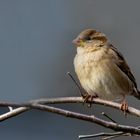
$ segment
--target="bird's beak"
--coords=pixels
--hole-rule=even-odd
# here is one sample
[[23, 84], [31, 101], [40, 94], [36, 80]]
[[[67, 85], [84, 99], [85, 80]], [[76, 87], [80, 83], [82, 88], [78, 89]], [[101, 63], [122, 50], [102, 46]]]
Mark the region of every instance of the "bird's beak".
[[76, 38], [76, 39], [73, 40], [72, 43], [77, 46], [79, 45], [80, 41], [80, 40]]
[[77, 38], [73, 40], [72, 43], [77, 46], [80, 46], [84, 43], [83, 42], [81, 39]]

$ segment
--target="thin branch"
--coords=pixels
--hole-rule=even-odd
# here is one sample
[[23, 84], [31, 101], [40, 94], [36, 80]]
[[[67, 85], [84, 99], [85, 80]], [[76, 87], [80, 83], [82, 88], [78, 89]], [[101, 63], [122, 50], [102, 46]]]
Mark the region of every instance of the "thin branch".
[[62, 109], [56, 108], [57, 107], [52, 107], [47, 105], [43, 105], [35, 103], [30, 105], [32, 108], [41, 110], [50, 112], [58, 114], [64, 116], [77, 119], [90, 122], [95, 123], [104, 127], [107, 128], [111, 129], [115, 131], [119, 131], [133, 134], [140, 135], [140, 129], [139, 129], [136, 127], [124, 125], [117, 124], [112, 122], [106, 121], [96, 117], [97, 116], [91, 115], [93, 116], [89, 115], [83, 114], [70, 111]]
[[83, 91], [84, 91], [80, 84], [78, 84], [78, 83], [70, 72], [67, 72], [67, 75], [70, 77], [77, 87], [79, 91], [81, 96], [84, 97]]
[[104, 112], [102, 112], [102, 115], [109, 119], [111, 121], [115, 123], [118, 123], [114, 120], [108, 115]]
[[29, 108], [25, 107], [18, 107], [20, 108], [13, 109], [10, 111], [4, 114], [0, 115], [0, 122], [1, 122], [5, 120], [18, 115], [24, 112], [29, 110]]
[[116, 136], [124, 134], [124, 132], [120, 132], [108, 133], [102, 132], [100, 133], [88, 135], [79, 135], [79, 139], [92, 138], [104, 136]]
[[[60, 103], [58, 104], [63, 103], [83, 103], [84, 101], [82, 97], [62, 97], [60, 98], [51, 98], [49, 99], [45, 98], [41, 99], [33, 100], [33, 102], [44, 104], [55, 104]], [[98, 98], [94, 98], [92, 101], [88, 101], [88, 103], [98, 104], [108, 106], [113, 108], [118, 109], [120, 110], [121, 106], [121, 104], [115, 102], [104, 100]], [[127, 113], [131, 114], [132, 115], [136, 115], [134, 116], [140, 117], [140, 110], [137, 109], [129, 106], [128, 109]]]
[[10, 106], [8, 106], [9, 111], [12, 111], [14, 109]]
[[101, 139], [103, 140], [107, 140], [122, 136], [134, 136], [138, 137], [138, 135], [133, 135], [129, 133], [121, 132], [115, 132], [109, 133], [105, 132], [101, 132], [101, 133], [92, 134], [88, 135], [79, 135], [79, 139], [85, 139], [90, 138], [101, 137], [105, 136], [105, 137]]
[[[27, 103], [21, 103], [23, 104], [19, 103], [20, 104], [16, 103], [4, 102], [0, 101], [0, 106], [10, 106], [19, 107], [24, 106], [29, 107], [27, 106], [31, 103], [49, 104], [59, 104], [74, 103], [83, 103], [83, 101], [84, 101], [82, 97], [60, 97], [58, 98], [46, 98], [33, 100]], [[109, 101], [100, 99], [99, 98], [94, 98], [93, 101], [92, 99], [92, 103], [97, 104], [103, 105], [107, 106], [120, 110], [121, 104], [114, 102]], [[128, 109], [127, 113], [131, 114], [132, 115], [136, 115], [134, 116], [140, 117], [140, 110], [137, 109], [132, 107], [128, 107]], [[90, 100], [90, 102], [87, 103], [90, 103], [91, 102]]]
[[[108, 136], [101, 139], [104, 140], [108, 140], [116, 138], [121, 136], [125, 136], [123, 135], [115, 135], [113, 136]], [[129, 135], [124, 135], [127, 136]]]
[[107, 136], [107, 137], [102, 138], [102, 140], [107, 140], [115, 138], [122, 136], [133, 136], [140, 137], [137, 135], [133, 135], [129, 133], [123, 133], [122, 131], [122, 134], [118, 135]]

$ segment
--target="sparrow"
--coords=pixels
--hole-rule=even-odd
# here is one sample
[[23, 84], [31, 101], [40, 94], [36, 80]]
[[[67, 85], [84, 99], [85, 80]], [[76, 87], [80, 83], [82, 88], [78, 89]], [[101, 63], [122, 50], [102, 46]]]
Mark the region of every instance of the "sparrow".
[[74, 59], [74, 65], [75, 71], [82, 87], [86, 92], [88, 96], [101, 98], [102, 99], [112, 101], [116, 101], [118, 100], [122, 102], [122, 104], [121, 109], [125, 111], [129, 108], [128, 107], [126, 100], [126, 96], [131, 95], [135, 96], [136, 98], [140, 99], [140, 93], [137, 87], [137, 84], [135, 79], [126, 61], [121, 53], [111, 44], [109, 40], [104, 33], [97, 31], [94, 29], [87, 29], [83, 31], [73, 40], [73, 42], [77, 49], [77, 53]]

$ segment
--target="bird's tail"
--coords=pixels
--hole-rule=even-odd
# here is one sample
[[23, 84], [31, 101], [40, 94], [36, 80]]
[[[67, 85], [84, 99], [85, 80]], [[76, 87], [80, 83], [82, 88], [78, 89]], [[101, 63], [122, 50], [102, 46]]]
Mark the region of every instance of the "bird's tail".
[[136, 90], [133, 94], [136, 98], [140, 100], [140, 92], [137, 88], [137, 92]]

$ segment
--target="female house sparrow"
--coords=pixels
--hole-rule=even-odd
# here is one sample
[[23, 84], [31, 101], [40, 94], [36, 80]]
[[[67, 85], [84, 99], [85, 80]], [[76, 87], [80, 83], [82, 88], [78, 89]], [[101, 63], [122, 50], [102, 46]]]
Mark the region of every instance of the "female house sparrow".
[[93, 29], [87, 29], [80, 33], [77, 38], [72, 41], [76, 45], [77, 49], [77, 53], [74, 59], [74, 63], [75, 71], [81, 84], [84, 89], [90, 96], [94, 96], [107, 100], [114, 100], [119, 99], [123, 102], [121, 110], [122, 109], [127, 109], [127, 105], [125, 101], [126, 94], [127, 95], [133, 95], [139, 99], [140, 99], [140, 92], [138, 91], [136, 82], [134, 77], [129, 67], [121, 53], [111, 44], [104, 34]]

